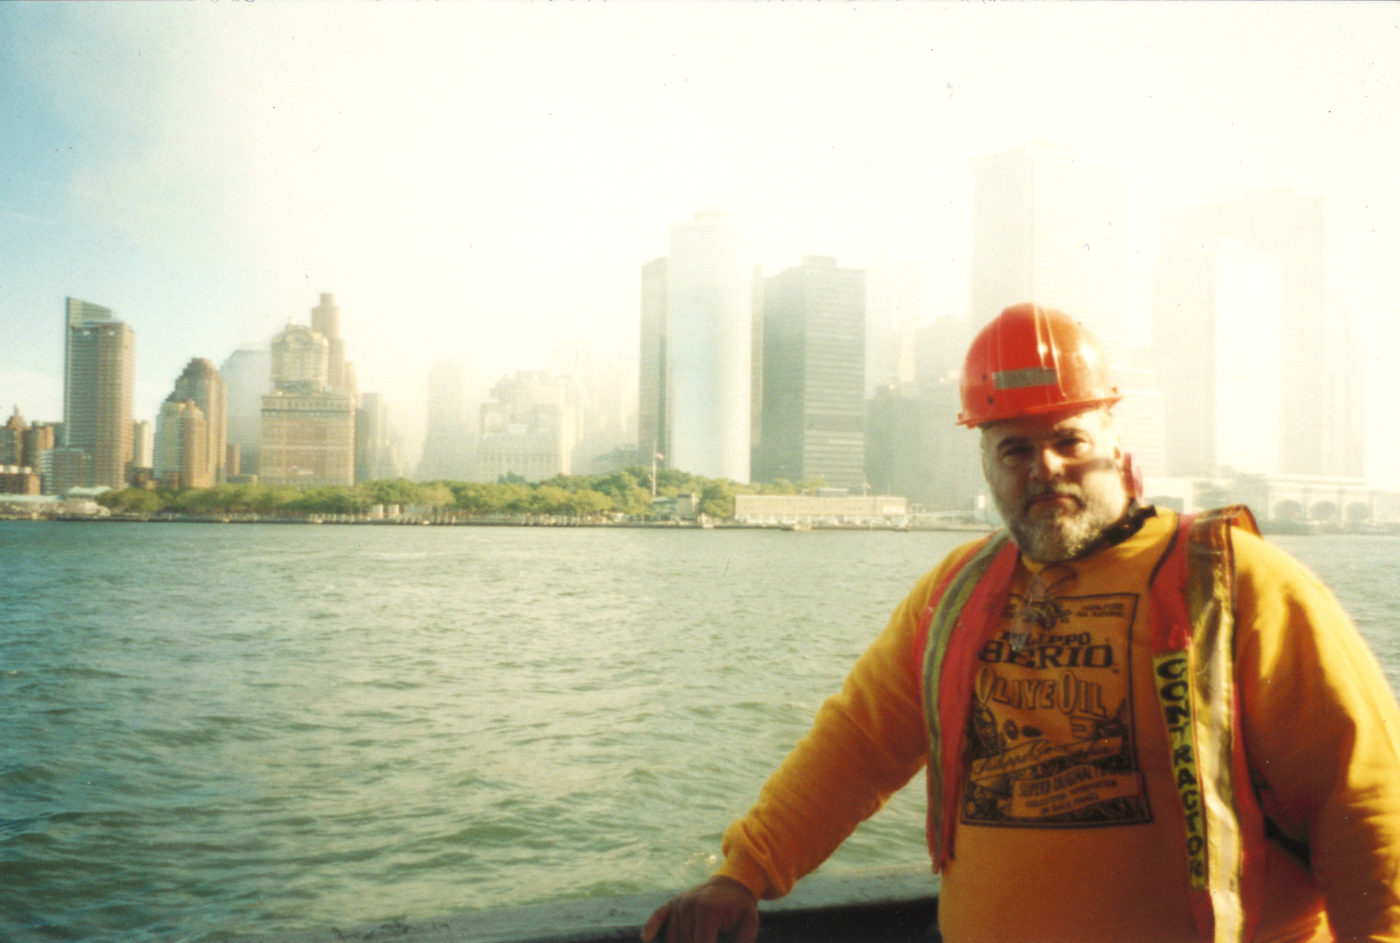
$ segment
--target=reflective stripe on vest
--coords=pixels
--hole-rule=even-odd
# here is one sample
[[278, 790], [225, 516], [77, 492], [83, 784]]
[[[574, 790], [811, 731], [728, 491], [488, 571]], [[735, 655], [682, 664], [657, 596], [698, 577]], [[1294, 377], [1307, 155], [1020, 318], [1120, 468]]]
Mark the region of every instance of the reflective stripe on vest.
[[1187, 845], [1188, 879], [1195, 918], [1205, 940], [1230, 941], [1249, 939], [1256, 924], [1263, 887], [1263, 815], [1252, 788], [1241, 737], [1239, 696], [1234, 677], [1234, 562], [1230, 531], [1232, 526], [1258, 532], [1249, 510], [1237, 505], [1182, 519], [1151, 585], [1149, 613], [1157, 698], [1167, 733]]
[[[1157, 696], [1169, 745], [1187, 855], [1191, 907], [1202, 939], [1222, 943], [1248, 939], [1254, 928], [1263, 891], [1263, 815], [1253, 791], [1240, 738], [1238, 691], [1234, 684], [1234, 569], [1230, 530], [1234, 526], [1258, 533], [1248, 509], [1238, 506], [1182, 517], [1150, 581], [1148, 614]], [[1003, 530], [978, 546], [929, 599], [916, 639], [922, 646], [924, 701], [929, 740], [928, 791], [928, 842], [936, 870], [951, 858], [960, 779], [963, 775], [974, 660], [984, 637], [996, 627], [1008, 599], [1020, 553]]]
[[[997, 619], [1006, 601], [1020, 552], [1003, 529], [982, 543], [946, 585], [943, 592], [934, 594], [925, 610], [918, 635], [924, 638], [923, 679], [925, 717], [929, 740], [927, 834], [935, 871], [950, 857], [958, 794], [957, 780], [966, 750], [967, 721], [973, 676], [972, 659], [983, 635], [982, 627]], [[944, 672], [944, 664], [964, 665], [964, 671]]]

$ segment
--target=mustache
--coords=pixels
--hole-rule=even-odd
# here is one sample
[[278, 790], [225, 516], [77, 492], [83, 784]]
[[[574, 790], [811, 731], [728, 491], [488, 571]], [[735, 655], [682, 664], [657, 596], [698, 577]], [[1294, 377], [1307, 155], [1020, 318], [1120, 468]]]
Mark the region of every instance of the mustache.
[[1074, 501], [1082, 508], [1085, 504], [1084, 497], [1081, 490], [1065, 483], [1058, 483], [1051, 482], [1042, 484], [1030, 484], [1022, 497], [1020, 509], [1024, 512], [1028, 510], [1033, 502], [1042, 497], [1067, 497]]

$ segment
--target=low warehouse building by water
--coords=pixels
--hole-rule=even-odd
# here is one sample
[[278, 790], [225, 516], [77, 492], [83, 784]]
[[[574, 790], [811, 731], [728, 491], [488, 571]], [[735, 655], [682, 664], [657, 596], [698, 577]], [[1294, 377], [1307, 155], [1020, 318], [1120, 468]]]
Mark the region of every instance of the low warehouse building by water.
[[908, 511], [908, 500], [902, 496], [834, 495], [735, 495], [735, 521], [742, 524], [779, 526], [796, 525], [863, 526], [898, 526], [906, 522]]

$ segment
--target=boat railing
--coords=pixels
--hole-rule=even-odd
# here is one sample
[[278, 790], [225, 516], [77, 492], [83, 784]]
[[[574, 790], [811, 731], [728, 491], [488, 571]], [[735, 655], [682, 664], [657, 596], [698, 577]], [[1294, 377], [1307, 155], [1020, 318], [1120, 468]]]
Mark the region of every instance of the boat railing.
[[[934, 943], [939, 940], [936, 929], [937, 881], [925, 868], [898, 868], [829, 875], [817, 873], [803, 880], [786, 898], [761, 904], [759, 943]], [[411, 920], [402, 919], [353, 927], [328, 927], [316, 931], [238, 939], [237, 943], [410, 943], [631, 943], [638, 939], [639, 928], [648, 915], [670, 897], [669, 892], [606, 897], [568, 898], [535, 904]]]

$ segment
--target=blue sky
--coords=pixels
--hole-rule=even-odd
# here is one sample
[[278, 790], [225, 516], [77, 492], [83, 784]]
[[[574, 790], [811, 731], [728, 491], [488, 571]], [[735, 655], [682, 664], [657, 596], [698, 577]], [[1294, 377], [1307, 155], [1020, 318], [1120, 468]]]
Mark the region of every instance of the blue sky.
[[457, 359], [480, 390], [511, 369], [542, 366], [552, 345], [580, 339], [630, 365], [635, 352], [639, 265], [665, 252], [667, 227], [710, 205], [734, 211], [752, 232], [755, 258], [770, 272], [815, 252], [863, 266], [879, 256], [921, 264], [930, 280], [930, 315], [965, 313], [970, 235], [969, 161], [979, 155], [1042, 140], [1129, 171], [1134, 226], [1132, 320], [1144, 318], [1157, 211], [1276, 186], [1328, 198], [1333, 278], [1372, 349], [1372, 466], [1400, 469], [1385, 421], [1400, 388], [1386, 353], [1400, 343], [1393, 302], [1400, 294], [1400, 178], [1393, 163], [1400, 135], [1400, 4], [1228, 4], [286, 3], [195, 0], [187, 3], [0, 4], [0, 404], [32, 419], [61, 419], [62, 300], [68, 294], [113, 308], [137, 330], [137, 417], [149, 419], [189, 357], [221, 361], [242, 343], [264, 342], [291, 318], [304, 322], [320, 291], [334, 291], [363, 389], [385, 392], [411, 444], [432, 359]]

